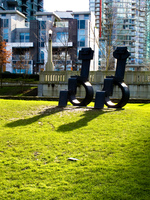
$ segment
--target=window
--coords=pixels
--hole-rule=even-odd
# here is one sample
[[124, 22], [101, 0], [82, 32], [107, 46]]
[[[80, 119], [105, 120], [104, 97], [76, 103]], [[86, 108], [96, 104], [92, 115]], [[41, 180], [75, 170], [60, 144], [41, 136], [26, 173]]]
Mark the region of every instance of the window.
[[9, 24], [9, 20], [7, 19], [3, 19], [3, 26], [4, 28], [8, 28]]
[[30, 37], [29, 33], [20, 33], [20, 42], [29, 42], [30, 41]]
[[89, 15], [87, 14], [85, 14], [84, 17], [84, 19], [89, 19]]
[[82, 47], [85, 46], [85, 36], [80, 36], [79, 39], [78, 46]]
[[9, 32], [7, 28], [4, 28], [3, 31], [3, 38], [7, 43], [8, 41], [8, 32]]
[[37, 16], [37, 19], [40, 21], [42, 21], [42, 17], [41, 16]]
[[85, 30], [78, 30], [78, 46], [81, 47], [85, 46]]
[[46, 29], [46, 21], [40, 21], [40, 27], [38, 28], [42, 29]]
[[78, 23], [78, 29], [85, 29], [85, 20], [79, 20]]
[[44, 54], [43, 50], [40, 51], [39, 60], [43, 62], [44, 60]]
[[74, 19], [79, 19], [79, 15], [75, 14], [74, 17]]
[[68, 42], [68, 32], [57, 32], [56, 38], [56, 42], [60, 42], [65, 43], [63, 42]]
[[47, 19], [51, 21], [52, 20], [52, 16], [51, 15], [47, 15]]
[[85, 35], [85, 30], [79, 30], [78, 33], [78, 35]]
[[56, 22], [56, 27], [67, 27], [65, 28], [69, 27], [69, 25], [68, 21], [63, 21], [59, 22]]
[[45, 30], [43, 31], [44, 30], [40, 31], [40, 41], [45, 42], [46, 40], [46, 31]]
[[39, 47], [44, 47], [44, 44], [46, 43], [42, 42], [39, 42]]

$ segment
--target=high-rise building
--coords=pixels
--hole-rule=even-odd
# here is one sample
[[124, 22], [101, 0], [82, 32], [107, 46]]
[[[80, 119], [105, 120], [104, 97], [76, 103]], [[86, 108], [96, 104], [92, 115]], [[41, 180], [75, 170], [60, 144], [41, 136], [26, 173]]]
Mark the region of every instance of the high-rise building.
[[128, 63], [132, 65], [134, 71], [134, 65], [140, 65], [145, 62], [146, 58], [147, 35], [147, 0], [89, 0], [89, 2], [90, 10], [95, 12], [97, 28], [99, 25], [99, 29], [100, 37], [101, 37], [106, 40], [107, 47], [110, 46], [112, 47], [112, 51], [115, 47], [120, 46], [126, 46], [131, 53], [131, 55], [128, 61]]
[[72, 14], [75, 20], [76, 19], [77, 19], [78, 25], [78, 31], [77, 35], [78, 45], [78, 54], [80, 49], [90, 47], [94, 50], [94, 59], [91, 61], [90, 68], [91, 71], [95, 71], [98, 70], [98, 51], [99, 41], [98, 30], [95, 25], [95, 15], [92, 13], [94, 12], [86, 11], [82, 11], [78, 12], [73, 12]]
[[27, 18], [26, 17], [26, 21], [29, 21], [35, 19], [35, 13], [39, 11], [43, 11], [43, 0], [0, 0], [0, 8], [4, 10], [17, 10], [24, 14]]
[[105, 3], [101, 0], [89, 0], [89, 7], [90, 11], [94, 12], [95, 16], [95, 25], [99, 30], [99, 35], [101, 39], [102, 36], [102, 25], [103, 11], [104, 7], [103, 9], [103, 3]]

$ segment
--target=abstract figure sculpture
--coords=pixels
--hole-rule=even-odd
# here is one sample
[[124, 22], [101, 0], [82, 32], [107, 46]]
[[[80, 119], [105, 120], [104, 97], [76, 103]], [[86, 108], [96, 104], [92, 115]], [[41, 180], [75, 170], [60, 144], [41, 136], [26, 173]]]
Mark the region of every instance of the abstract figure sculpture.
[[[113, 55], [117, 60], [117, 64], [116, 69], [115, 76], [107, 76], [104, 80], [104, 86], [102, 91], [97, 91], [96, 93], [95, 100], [95, 104], [94, 108], [97, 108], [102, 109], [105, 103], [109, 108], [121, 108], [125, 105], [126, 105], [129, 99], [130, 95], [129, 90], [127, 86], [124, 82], [124, 77], [126, 61], [130, 54], [127, 50], [127, 47], [119, 47], [114, 51]], [[82, 66], [80, 76], [71, 76], [68, 81], [68, 90], [60, 91], [59, 104], [59, 106], [66, 106], [68, 100], [75, 106], [87, 106], [93, 99], [94, 91], [92, 86], [88, 80], [89, 74], [90, 64], [90, 60], [94, 58], [93, 57], [94, 51], [90, 48], [83, 48], [79, 53], [79, 59], [82, 60]], [[122, 97], [117, 104], [113, 103], [110, 99], [109, 97], [113, 95], [113, 89], [116, 84], [119, 88], [120, 88], [122, 93]], [[77, 88], [77, 87], [81, 85], [85, 88], [86, 94], [84, 99], [80, 101], [76, 98]]]
[[[94, 92], [92, 86], [88, 80], [89, 75], [90, 61], [93, 57], [94, 51], [90, 48], [84, 48], [80, 51], [79, 52], [79, 60], [82, 60], [82, 64], [80, 76], [71, 76], [68, 81], [68, 90], [64, 91], [60, 91], [59, 104], [59, 106], [66, 106], [67, 104], [67, 100], [68, 100], [75, 106], [85, 106], [89, 104], [93, 99]], [[83, 100], [79, 101], [76, 97], [77, 87], [79, 86], [81, 85], [85, 88], [86, 94], [85, 98]]]
[[[105, 80], [104, 78], [104, 87], [102, 92], [96, 92], [95, 104], [95, 108], [102, 108], [104, 104], [104, 103], [110, 108], [121, 108], [126, 105], [129, 99], [130, 95], [128, 87], [124, 82], [124, 77], [126, 61], [130, 54], [127, 50], [127, 47], [117, 47], [113, 54], [114, 58], [118, 59], [117, 60], [117, 64], [116, 69], [115, 76], [107, 76]], [[113, 92], [113, 88], [115, 84], [116, 85], [120, 88], [122, 93], [122, 97], [118, 103], [116, 104], [115, 104], [110, 100], [109, 96], [112, 96]]]

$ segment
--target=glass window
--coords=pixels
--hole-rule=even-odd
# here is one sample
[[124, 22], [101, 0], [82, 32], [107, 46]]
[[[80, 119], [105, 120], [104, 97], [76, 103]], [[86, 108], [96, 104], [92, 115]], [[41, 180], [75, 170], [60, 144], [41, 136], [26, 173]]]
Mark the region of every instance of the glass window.
[[84, 35], [80, 35], [78, 38], [78, 46], [82, 47], [85, 46], [85, 36]]
[[80, 20], [79, 23], [79, 29], [85, 29], [85, 20]]
[[40, 21], [40, 29], [46, 29], [46, 21]]
[[69, 27], [69, 25], [68, 21], [64, 21], [60, 22], [56, 22], [56, 27]]
[[29, 33], [25, 33], [25, 42], [29, 42], [30, 36], [29, 38]]
[[85, 30], [79, 30], [79, 35], [85, 35]]
[[42, 47], [44, 47], [44, 42], [39, 42], [39, 46]]
[[40, 56], [40, 60], [44, 60], [44, 53], [41, 49]]
[[4, 19], [3, 22], [4, 24], [3, 25], [5, 28], [8, 27], [9, 20], [8, 19]]
[[68, 32], [57, 32], [56, 38], [56, 42], [68, 42]]
[[24, 33], [20, 33], [20, 42], [24, 42]]
[[8, 41], [8, 31], [9, 33], [8, 29], [4, 28], [6, 29], [3, 29], [3, 38], [7, 43]]
[[79, 19], [79, 15], [75, 14], [74, 17], [75, 19]]
[[46, 40], [46, 31], [40, 31], [40, 41], [45, 42]]
[[47, 15], [47, 19], [51, 21], [52, 20], [52, 16], [51, 15]]
[[89, 15], [87, 14], [85, 14], [84, 17], [84, 19], [89, 19]]
[[80, 41], [80, 47], [84, 47], [85, 45], [85, 41]]
[[30, 41], [30, 37], [29, 33], [20, 33], [20, 42], [29, 42]]

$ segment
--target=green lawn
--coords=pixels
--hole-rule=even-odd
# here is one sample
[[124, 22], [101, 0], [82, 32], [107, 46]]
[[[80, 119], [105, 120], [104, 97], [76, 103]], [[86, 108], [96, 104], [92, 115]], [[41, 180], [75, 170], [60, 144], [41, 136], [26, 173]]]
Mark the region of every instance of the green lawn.
[[[0, 199], [5, 200], [33, 200], [37, 199], [46, 200], [143, 200], [150, 200], [150, 104], [127, 104], [123, 109], [117, 110], [104, 108], [103, 110], [86, 109], [69, 106], [64, 109], [57, 107], [58, 102], [38, 101], [0, 100]], [[68, 161], [70, 157], [79, 159], [76, 161]]]

